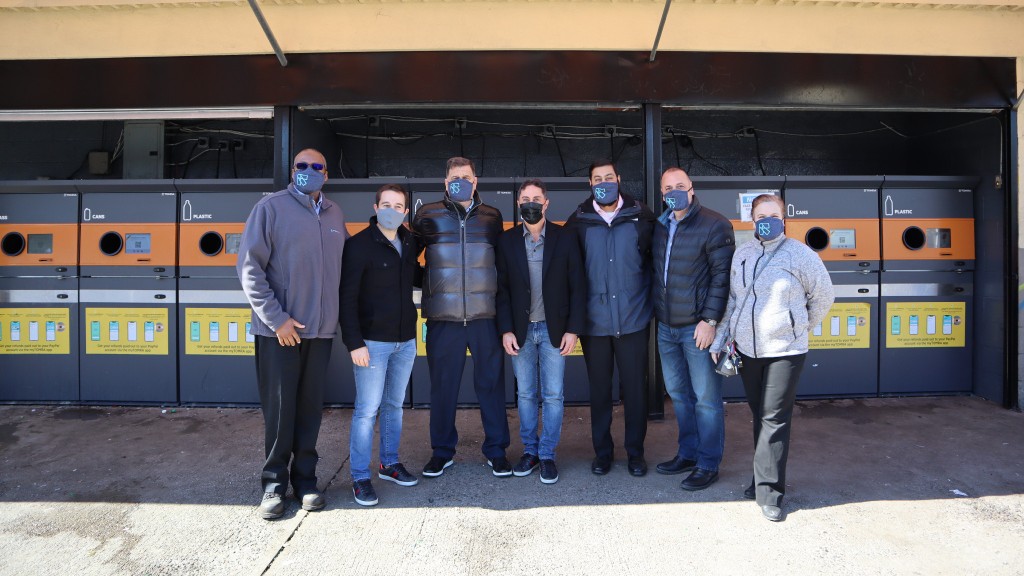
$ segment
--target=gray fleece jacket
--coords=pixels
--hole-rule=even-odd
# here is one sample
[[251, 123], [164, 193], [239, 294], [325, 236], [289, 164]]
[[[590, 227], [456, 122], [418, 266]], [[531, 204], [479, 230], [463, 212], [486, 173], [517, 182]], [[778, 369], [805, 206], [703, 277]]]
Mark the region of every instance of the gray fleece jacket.
[[324, 197], [318, 216], [309, 197], [292, 191], [291, 187], [263, 198], [256, 204], [247, 220], [240, 244], [236, 268], [244, 291], [253, 309], [251, 334], [272, 337], [290, 316], [306, 328], [296, 330], [301, 338], [332, 338], [337, 334], [339, 313], [339, 289], [343, 248], [347, 235], [343, 212], [337, 204]]
[[[834, 302], [834, 291], [829, 275], [819, 256], [805, 245], [782, 235], [777, 239], [763, 243], [755, 238], [737, 248], [732, 261], [730, 281], [730, 293], [723, 322], [710, 349], [714, 351], [722, 351], [730, 340], [735, 341], [737, 349], [747, 357], [768, 358], [801, 354], [808, 352], [808, 331], [825, 317]], [[756, 269], [759, 274], [751, 289]], [[768, 262], [769, 255], [777, 251], [775, 255]], [[750, 295], [743, 301], [749, 287]]]

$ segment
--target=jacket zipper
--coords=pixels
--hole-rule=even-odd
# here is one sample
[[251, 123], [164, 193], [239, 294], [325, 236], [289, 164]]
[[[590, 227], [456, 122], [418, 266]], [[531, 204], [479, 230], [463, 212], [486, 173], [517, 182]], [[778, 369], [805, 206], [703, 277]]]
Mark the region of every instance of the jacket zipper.
[[468, 210], [464, 218], [460, 217], [460, 240], [462, 264], [462, 286], [464, 327], [468, 325], [468, 309], [466, 291], [467, 284], [466, 263], [466, 222], [470, 215]]
[[754, 351], [752, 355], [756, 358], [758, 357], [757, 348], [757, 343], [755, 319], [755, 314], [757, 297], [756, 292], [756, 286], [753, 281], [753, 279], [757, 274], [757, 266], [766, 253], [766, 248], [762, 243], [762, 253], [755, 262], [753, 269], [753, 273], [751, 287], [751, 295], [753, 296], [753, 300], [751, 312], [751, 321]]
[[324, 284], [326, 277], [322, 272], [324, 269], [324, 256], [325, 246], [323, 236], [323, 227], [321, 218], [319, 213], [316, 212], [315, 208], [310, 208], [312, 209], [317, 220], [321, 244], [320, 257], [320, 266], [322, 279], [319, 309], [321, 313], [318, 331], [318, 336], [320, 327], [322, 327], [324, 323], [323, 313], [324, 309], [323, 301], [325, 289]]

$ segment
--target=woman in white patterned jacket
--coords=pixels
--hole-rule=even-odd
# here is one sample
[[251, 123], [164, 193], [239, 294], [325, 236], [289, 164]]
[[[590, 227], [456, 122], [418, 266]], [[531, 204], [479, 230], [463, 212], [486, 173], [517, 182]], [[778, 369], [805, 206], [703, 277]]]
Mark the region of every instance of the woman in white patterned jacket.
[[752, 482], [743, 495], [756, 501], [766, 518], [772, 521], [783, 521], [782, 502], [785, 491], [785, 473], [790, 437], [790, 427], [798, 381], [808, 349], [808, 331], [825, 317], [835, 299], [831, 280], [819, 256], [801, 242], [787, 239], [784, 233], [784, 205], [779, 196], [764, 194], [754, 199], [752, 204], [755, 238], [737, 248], [731, 264], [730, 293], [723, 323], [711, 348], [714, 360], [734, 342], [742, 362], [740, 374], [753, 417], [754, 449]]

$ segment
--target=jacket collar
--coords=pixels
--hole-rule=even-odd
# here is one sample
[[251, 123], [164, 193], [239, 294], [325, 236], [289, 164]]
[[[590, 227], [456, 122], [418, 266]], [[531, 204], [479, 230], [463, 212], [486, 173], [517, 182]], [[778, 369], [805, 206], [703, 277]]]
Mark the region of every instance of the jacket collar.
[[[286, 188], [286, 189], [293, 198], [304, 207], [315, 212], [314, 204], [315, 204], [310, 196], [298, 191], [291, 182]], [[320, 209], [321, 213], [334, 204], [328, 200], [328, 199], [322, 189], [320, 192], [321, 196]]]

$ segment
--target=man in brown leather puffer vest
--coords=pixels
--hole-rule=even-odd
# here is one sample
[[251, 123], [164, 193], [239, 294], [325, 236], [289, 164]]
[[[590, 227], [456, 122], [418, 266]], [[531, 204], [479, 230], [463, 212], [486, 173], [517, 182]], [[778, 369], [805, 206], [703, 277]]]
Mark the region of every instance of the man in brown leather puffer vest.
[[474, 362], [474, 385], [480, 408], [485, 437], [482, 450], [495, 476], [509, 476], [513, 473], [505, 454], [510, 441], [505, 408], [503, 352], [495, 318], [495, 300], [497, 289], [497, 274], [495, 264], [495, 246], [503, 227], [500, 211], [481, 202], [477, 193], [475, 168], [470, 160], [457, 157], [447, 160], [446, 193], [442, 201], [423, 205], [416, 213], [412, 226], [426, 252], [422, 299], [422, 315], [427, 321], [426, 351], [431, 380], [430, 431], [433, 454], [423, 471], [425, 477], [439, 477], [447, 467], [452, 465], [458, 438], [455, 422], [456, 405], [468, 347]]

